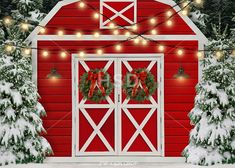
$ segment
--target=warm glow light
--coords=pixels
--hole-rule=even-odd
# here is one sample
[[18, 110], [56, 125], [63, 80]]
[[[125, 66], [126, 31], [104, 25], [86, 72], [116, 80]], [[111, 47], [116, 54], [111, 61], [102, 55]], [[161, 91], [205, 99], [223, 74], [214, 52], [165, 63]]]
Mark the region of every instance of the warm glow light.
[[154, 28], [152, 31], [151, 29], [151, 34], [154, 35], [158, 34], [157, 33], [157, 32]]
[[113, 33], [114, 35], [118, 35], [119, 33], [119, 31], [118, 30], [114, 30]]
[[85, 56], [85, 52], [81, 51], [79, 53], [79, 57], [84, 57]]
[[14, 46], [10, 44], [7, 44], [5, 47], [5, 51], [8, 53], [12, 53], [14, 50]]
[[49, 56], [49, 52], [47, 51], [43, 51], [42, 54], [44, 57], [48, 57]]
[[82, 33], [81, 32], [77, 32], [76, 35], [76, 37], [81, 38], [82, 37]]
[[128, 30], [125, 34], [126, 37], [129, 37], [131, 35], [129, 31]]
[[114, 29], [115, 28], [115, 24], [114, 23], [110, 23], [109, 26], [110, 29]]
[[183, 51], [182, 49], [178, 49], [177, 54], [180, 56], [182, 56], [184, 52]]
[[103, 54], [103, 50], [102, 49], [98, 49], [97, 52], [98, 55], [102, 55]]
[[160, 51], [164, 51], [165, 49], [166, 48], [162, 45], [159, 45], [158, 48]]
[[156, 25], [156, 19], [155, 18], [151, 18], [150, 21], [150, 23], [154, 25], [155, 23]]
[[139, 44], [140, 40], [138, 37], [134, 39], [134, 43], [137, 44]]
[[197, 54], [198, 59], [200, 60], [204, 58], [204, 53], [201, 51], [200, 50]]
[[223, 57], [223, 52], [221, 51], [216, 51], [216, 53], [215, 54], [217, 59], [219, 59]]
[[188, 14], [188, 10], [186, 9], [185, 8], [182, 12], [183, 15], [187, 16]]
[[61, 30], [60, 30], [56, 33], [60, 36], [63, 36], [64, 34], [65, 33]]
[[166, 15], [167, 13], [167, 16], [171, 17], [173, 15], [172, 11], [167, 11]]
[[47, 30], [43, 27], [40, 28], [40, 33], [44, 34], [46, 31]]
[[99, 38], [100, 36], [99, 32], [95, 32], [94, 35], [95, 38]]
[[85, 7], [85, 3], [84, 2], [80, 2], [79, 5], [80, 8], [84, 8]]
[[147, 40], [143, 39], [142, 42], [143, 45], [147, 45]]
[[115, 45], [117, 46], [115, 47], [117, 51], [120, 51], [122, 48], [122, 46], [118, 44], [119, 45]]
[[67, 55], [66, 52], [62, 51], [64, 52], [61, 52], [60, 56], [63, 58], [66, 58]]
[[202, 0], [195, 0], [195, 3], [200, 4], [202, 4]]
[[99, 14], [97, 13], [95, 13], [94, 16], [95, 19], [99, 19]]
[[172, 26], [173, 24], [174, 23], [170, 20], [169, 20], [166, 22], [167, 26]]
[[29, 48], [24, 48], [23, 51], [23, 55], [28, 56], [31, 54], [31, 49]]
[[132, 30], [136, 31], [138, 28], [138, 26], [137, 25], [133, 25], [132, 28]]
[[7, 26], [8, 26], [12, 24], [12, 18], [8, 16], [9, 17], [5, 17], [3, 20], [4, 24]]
[[24, 31], [28, 31], [29, 27], [29, 24], [25, 22], [21, 24], [21, 29]]

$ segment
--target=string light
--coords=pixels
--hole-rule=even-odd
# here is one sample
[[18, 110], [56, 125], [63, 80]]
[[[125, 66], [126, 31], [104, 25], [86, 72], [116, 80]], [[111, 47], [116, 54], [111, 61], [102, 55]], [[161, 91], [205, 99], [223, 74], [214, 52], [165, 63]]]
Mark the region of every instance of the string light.
[[94, 35], [95, 38], [99, 38], [100, 36], [99, 32], [95, 32]]
[[67, 55], [66, 52], [62, 51], [64, 52], [61, 52], [60, 56], [63, 58], [66, 58]]
[[183, 51], [182, 49], [178, 49], [177, 54], [180, 56], [182, 56], [184, 52]]
[[133, 25], [132, 28], [132, 30], [136, 31], [138, 28], [138, 26], [137, 25]]
[[80, 8], [84, 8], [85, 7], [85, 3], [84, 2], [80, 2], [79, 5]]
[[154, 28], [152, 31], [151, 29], [151, 34], [154, 35], [158, 34], [157, 33], [157, 32]]
[[171, 17], [173, 15], [172, 11], [167, 11], [166, 15], [167, 13], [167, 16]]
[[216, 51], [215, 54], [217, 59], [221, 59], [223, 56], [223, 52], [219, 50], [220, 51]]
[[201, 51], [200, 50], [197, 54], [198, 59], [201, 60], [204, 58], [204, 53]]
[[129, 37], [131, 35], [129, 31], [128, 30], [125, 34], [126, 37]]
[[9, 17], [5, 17], [3, 20], [3, 23], [7, 26], [11, 25], [12, 23], [12, 18], [8, 16]]
[[26, 22], [22, 23], [21, 24], [21, 29], [24, 31], [28, 31], [29, 29], [29, 24]]
[[150, 21], [150, 22], [152, 25], [156, 24], [156, 19], [155, 18], [151, 18]]
[[81, 32], [77, 32], [76, 35], [76, 37], [81, 38], [82, 37], [82, 33]]
[[118, 35], [119, 33], [119, 31], [117, 29], [113, 31], [114, 36], [115, 35]]
[[138, 37], [134, 39], [134, 43], [137, 44], [139, 44], [140, 40]]
[[185, 8], [182, 12], [183, 15], [187, 16], [188, 14], [188, 10], [186, 9]]
[[85, 56], [85, 52], [84, 51], [80, 51], [79, 53], [79, 57], [83, 58]]
[[115, 24], [114, 23], [110, 23], [109, 26], [110, 29], [114, 29], [115, 28]]
[[147, 45], [147, 40], [143, 39], [142, 42], [143, 45]]
[[44, 34], [46, 31], [47, 30], [43, 27], [40, 28], [40, 33]]
[[162, 45], [159, 45], [158, 48], [160, 51], [164, 51], [165, 49], [166, 48]]
[[8, 44], [6, 45], [5, 46], [5, 51], [8, 53], [12, 53], [14, 50], [15, 49], [13, 45], [9, 44]]
[[94, 16], [95, 19], [99, 19], [99, 14], [97, 13], [95, 13]]
[[56, 33], [60, 36], [63, 36], [64, 35], [64, 31], [60, 30]]
[[25, 48], [21, 51], [23, 51], [23, 55], [25, 56], [29, 56], [31, 53], [31, 49], [29, 48]]
[[48, 57], [49, 56], [49, 52], [47, 51], [43, 51], [42, 53], [43, 57]]
[[117, 47], [115, 47], [117, 51], [119, 51], [123, 48], [122, 47], [119, 43], [118, 45], [115, 46]]
[[98, 55], [102, 55], [103, 54], [103, 50], [102, 49], [98, 49], [97, 52]]
[[195, 0], [195, 3], [200, 4], [202, 4], [202, 0]]
[[166, 23], [168, 27], [169, 25], [169, 27], [173, 25], [173, 22], [170, 20], [169, 19]]

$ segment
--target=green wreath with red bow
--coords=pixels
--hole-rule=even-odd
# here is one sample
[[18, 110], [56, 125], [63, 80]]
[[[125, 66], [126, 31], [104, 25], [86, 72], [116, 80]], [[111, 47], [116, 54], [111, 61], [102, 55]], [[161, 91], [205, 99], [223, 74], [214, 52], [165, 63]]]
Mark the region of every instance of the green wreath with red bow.
[[131, 72], [128, 72], [124, 78], [123, 85], [124, 92], [126, 93], [128, 99], [129, 98], [132, 100], [139, 101], [137, 102], [142, 102], [146, 100], [149, 100], [149, 97], [153, 95], [155, 92], [157, 88], [157, 83], [153, 74], [145, 69], [143, 68], [138, 68], [140, 69], [135, 69]]
[[81, 76], [79, 88], [80, 88], [80, 91], [84, 97], [88, 100], [96, 102], [100, 102], [106, 100], [106, 96], [108, 96], [112, 93], [114, 85], [113, 84], [109, 73], [106, 72], [102, 69], [91, 69], [90, 71], [86, 72]]

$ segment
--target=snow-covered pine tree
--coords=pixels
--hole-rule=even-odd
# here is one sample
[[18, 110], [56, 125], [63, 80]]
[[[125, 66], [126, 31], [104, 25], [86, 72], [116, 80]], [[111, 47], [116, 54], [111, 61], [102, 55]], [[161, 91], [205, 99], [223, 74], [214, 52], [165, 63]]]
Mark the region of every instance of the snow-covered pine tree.
[[42, 162], [46, 156], [52, 152], [50, 145], [47, 140], [40, 135], [41, 132], [45, 131], [42, 124], [41, 116], [45, 115], [45, 111], [41, 104], [38, 101], [39, 96], [37, 92], [37, 86], [31, 81], [32, 69], [31, 64], [30, 51], [24, 43], [25, 37], [29, 34], [28, 26], [31, 30], [34, 26], [29, 23], [34, 23], [41, 19], [42, 15], [38, 10], [39, 0], [14, 0], [19, 10], [15, 10], [12, 15], [13, 21], [1, 20], [0, 24], [0, 104], [0, 165], [16, 163]]
[[216, 39], [211, 41], [207, 48], [208, 52], [205, 53], [205, 57], [202, 62], [203, 66], [203, 76], [197, 87], [197, 95], [195, 99], [195, 105], [189, 115], [192, 124], [195, 126], [190, 133], [190, 143], [184, 150], [183, 154], [186, 158], [187, 162], [198, 165], [209, 165], [221, 163], [235, 163], [235, 59], [232, 55], [231, 47], [234, 47], [230, 39], [227, 38], [226, 33], [220, 33], [221, 24], [217, 28], [213, 25], [213, 29], [216, 35]]

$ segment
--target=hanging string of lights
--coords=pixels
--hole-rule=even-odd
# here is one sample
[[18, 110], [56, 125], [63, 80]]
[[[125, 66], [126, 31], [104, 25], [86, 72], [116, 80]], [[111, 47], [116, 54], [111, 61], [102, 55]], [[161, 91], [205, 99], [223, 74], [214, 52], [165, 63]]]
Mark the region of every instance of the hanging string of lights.
[[[167, 47], [176, 48], [176, 46], [166, 45], [160, 44], [155, 40], [143, 35], [150, 32], [153, 36], [157, 34], [156, 28], [163, 24], [165, 24], [169, 27], [173, 25], [172, 18], [180, 12], [183, 14], [188, 14], [189, 6], [193, 1], [183, 0], [170, 8], [167, 12], [159, 12], [150, 18], [146, 18], [139, 21], [138, 22], [139, 25], [141, 22], [148, 21], [152, 25], [154, 29], [148, 30], [141, 33], [136, 33], [138, 28], [137, 23], [131, 25], [131, 29], [128, 29], [127, 27], [113, 23], [111, 19], [102, 13], [98, 12], [96, 8], [89, 4], [82, 1], [79, 2], [79, 8], [83, 8], [86, 6], [90, 7], [91, 9], [95, 11], [94, 18], [98, 20], [101, 15], [111, 21], [109, 27], [113, 32], [114, 35], [118, 35], [119, 33], [118, 29], [122, 29], [126, 30], [125, 35], [128, 38], [113, 44], [105, 45], [101, 47], [97, 48], [87, 48], [83, 51], [79, 51], [79, 55], [84, 58], [85, 54], [85, 51], [96, 51], [97, 55], [101, 55], [104, 53], [103, 49], [114, 46], [117, 52], [122, 51], [122, 44], [128, 41], [132, 41], [137, 44], [147, 45], [149, 41], [152, 42], [157, 43], [159, 51], [163, 51]], [[46, 57], [49, 55], [49, 52], [43, 49], [39, 48], [32, 48], [20, 46], [15, 46], [11, 44], [3, 44], [6, 46], [4, 50], [8, 53], [12, 52], [17, 47], [22, 49], [23, 55], [28, 56], [31, 54], [31, 50], [42, 50], [42, 55]], [[156, 17], [164, 13], [166, 13], [167, 19], [159, 23], [157, 23]], [[235, 49], [224, 49], [222, 50], [214, 50], [216, 53], [216, 55], [223, 54], [223, 51], [232, 51], [232, 53], [235, 57]], [[40, 33], [45, 35], [47, 29], [55, 29], [55, 27], [46, 27], [38, 25], [40, 27]], [[30, 25], [26, 22], [22, 22], [20, 26], [21, 26], [22, 31], [28, 31]], [[213, 50], [199, 50], [197, 54], [198, 58], [202, 58], [205, 52]], [[6, 26], [11, 25], [11, 17], [6, 17], [3, 21]], [[182, 9], [176, 12], [172, 12], [175, 6], [179, 5], [182, 4]], [[57, 35], [62, 36], [64, 35], [64, 30], [58, 30]], [[94, 32], [93, 34], [95, 38], [99, 38], [101, 34], [98, 32]], [[83, 36], [82, 32], [76, 32], [76, 37], [80, 38]], [[183, 49], [178, 49], [177, 54], [181, 56], [184, 52]], [[201, 4], [203, 0], [194, 0], [195, 4]], [[62, 51], [60, 55], [62, 57], [66, 57], [66, 51]], [[184, 47], [184, 50], [188, 50], [190, 51], [193, 49]], [[74, 31], [74, 29], [63, 29], [70, 31]]]

